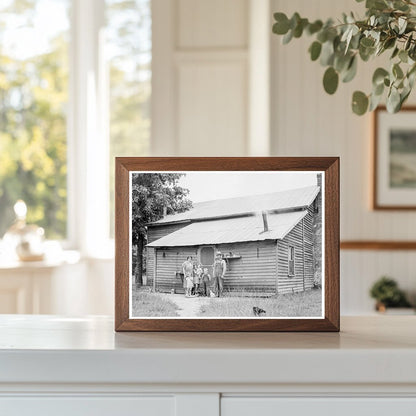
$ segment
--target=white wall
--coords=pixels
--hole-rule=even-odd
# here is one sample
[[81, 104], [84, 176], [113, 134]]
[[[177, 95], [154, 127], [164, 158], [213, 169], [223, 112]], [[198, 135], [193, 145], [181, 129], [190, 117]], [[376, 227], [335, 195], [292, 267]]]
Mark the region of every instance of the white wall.
[[[282, 45], [278, 36], [272, 36], [272, 81], [271, 140], [272, 154], [282, 156], [341, 156], [341, 240], [416, 240], [416, 212], [394, 212], [372, 211], [370, 205], [372, 170], [372, 124], [370, 115], [359, 117], [352, 114], [350, 107], [352, 92], [357, 89], [370, 92], [372, 70], [376, 67], [377, 62], [359, 64], [357, 79], [348, 84], [342, 84], [334, 96], [327, 95], [322, 88], [323, 67], [310, 61], [307, 50], [312, 40], [307, 37], [295, 39], [288, 45]], [[405, 252], [365, 251], [341, 251], [341, 309], [343, 314], [365, 313], [371, 311], [373, 302], [368, 298], [368, 290], [374, 280], [385, 274], [395, 277], [403, 288], [416, 295], [415, 253], [411, 251]], [[291, 14], [295, 11], [311, 19], [341, 16], [344, 11], [361, 10], [359, 15], [363, 16], [363, 6], [350, 0], [272, 0], [272, 12], [281, 11]], [[382, 62], [379, 57], [378, 66]]]
[[[269, 142], [268, 115], [268, 89], [264, 87], [268, 80], [269, 57], [267, 43], [270, 39], [267, 27], [270, 17], [268, 0], [153, 0], [153, 47], [152, 78], [153, 82], [152, 99], [152, 155], [209, 156], [243, 156], [249, 153], [254, 154], [268, 149]], [[250, 67], [250, 56], [257, 60], [260, 71], [253, 71]], [[253, 15], [256, 20], [255, 25], [262, 30], [251, 31]], [[261, 11], [258, 16], [251, 11], [253, 7]], [[253, 45], [254, 38], [263, 41]], [[256, 102], [256, 113], [250, 104]], [[258, 139], [253, 144], [254, 130]]]

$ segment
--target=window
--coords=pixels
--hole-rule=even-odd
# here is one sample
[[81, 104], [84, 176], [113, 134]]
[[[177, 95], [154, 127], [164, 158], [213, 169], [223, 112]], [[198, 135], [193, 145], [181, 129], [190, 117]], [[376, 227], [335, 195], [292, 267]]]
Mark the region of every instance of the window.
[[295, 274], [295, 250], [294, 246], [289, 246], [288, 249], [288, 275], [290, 276], [294, 276]]
[[14, 220], [13, 206], [18, 199], [23, 199], [28, 207], [27, 221], [35, 223], [45, 228], [47, 238], [65, 239], [67, 234], [67, 114], [69, 66], [68, 57], [70, 18], [70, 0], [34, 0], [29, 2], [16, 0], [3, 0], [0, 6], [0, 239]]
[[150, 134], [151, 58], [151, 0], [30, 0], [3, 0], [0, 6], [0, 239], [13, 220], [13, 206], [17, 199], [24, 199], [28, 206], [28, 222], [35, 223], [45, 228], [47, 238], [65, 240], [72, 246], [90, 255], [100, 254], [103, 241], [109, 242], [113, 233], [114, 201], [114, 157], [128, 155], [136, 156], [147, 155], [149, 151]]

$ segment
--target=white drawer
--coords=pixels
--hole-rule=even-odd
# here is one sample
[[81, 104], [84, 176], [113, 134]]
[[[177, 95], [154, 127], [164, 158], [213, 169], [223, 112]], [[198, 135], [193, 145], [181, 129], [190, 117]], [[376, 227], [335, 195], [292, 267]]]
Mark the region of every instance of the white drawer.
[[80, 397], [60, 396], [62, 397], [51, 396], [29, 397], [15, 396], [17, 397], [0, 397], [0, 415], [15, 416], [45, 416], [49, 415], [70, 416], [149, 416], [175, 416], [175, 399], [173, 396], [167, 397], [160, 396], [146, 397]]
[[294, 398], [260, 397], [223, 397], [221, 401], [221, 416], [276, 416], [280, 415], [303, 416], [350, 416], [354, 415], [359, 416], [363, 415], [368, 416], [389, 416], [393, 415], [408, 416], [416, 416], [416, 398], [391, 398], [387, 399], [381, 398]]

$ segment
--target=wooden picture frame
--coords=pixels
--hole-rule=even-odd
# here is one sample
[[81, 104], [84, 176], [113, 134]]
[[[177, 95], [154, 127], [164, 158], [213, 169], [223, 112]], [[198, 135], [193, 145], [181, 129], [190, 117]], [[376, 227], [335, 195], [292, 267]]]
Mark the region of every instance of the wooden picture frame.
[[[416, 106], [409, 106], [402, 108], [400, 112], [395, 114], [388, 113], [385, 106], [380, 106], [373, 113], [373, 192], [372, 205], [374, 210], [399, 210], [403, 211], [416, 209], [416, 170], [409, 170], [409, 165], [414, 166], [413, 160], [407, 160], [414, 155], [416, 160], [416, 125], [414, 121], [416, 114]], [[411, 148], [411, 154], [408, 150], [392, 149], [399, 140], [403, 142], [402, 147], [406, 146], [407, 141]]]
[[[339, 283], [339, 157], [248, 157], [238, 158], [222, 157], [192, 158], [170, 157], [118, 157], [116, 161], [115, 210], [115, 331], [242, 331], [246, 332], [257, 331], [339, 331], [340, 300]], [[130, 280], [131, 221], [130, 217], [131, 201], [131, 177], [136, 174], [141, 175], [149, 172], [194, 172], [239, 174], [244, 172], [249, 175], [253, 173], [276, 174], [282, 173], [295, 174], [319, 172], [316, 176], [322, 174], [324, 187], [317, 187], [322, 191], [322, 242], [322, 266], [323, 274], [322, 317], [291, 317], [209, 318], [171, 318], [131, 317], [130, 287], [134, 285]], [[230, 252], [224, 255], [223, 260], [238, 261], [239, 256]], [[303, 271], [303, 284], [305, 290], [305, 271]], [[303, 207], [306, 216], [308, 207]], [[226, 256], [237, 259], [228, 260]], [[278, 266], [276, 256], [276, 271]], [[156, 241], [166, 241], [162, 239]]]

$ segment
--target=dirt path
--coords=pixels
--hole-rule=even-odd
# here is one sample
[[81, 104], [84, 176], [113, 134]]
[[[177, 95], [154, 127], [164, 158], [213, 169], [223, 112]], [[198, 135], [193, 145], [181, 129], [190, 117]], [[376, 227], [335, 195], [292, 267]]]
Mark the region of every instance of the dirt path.
[[210, 298], [204, 297], [186, 297], [182, 294], [162, 294], [166, 299], [171, 301], [175, 303], [179, 308], [178, 312], [179, 316], [184, 317], [196, 317], [199, 312], [202, 305], [207, 304]]

